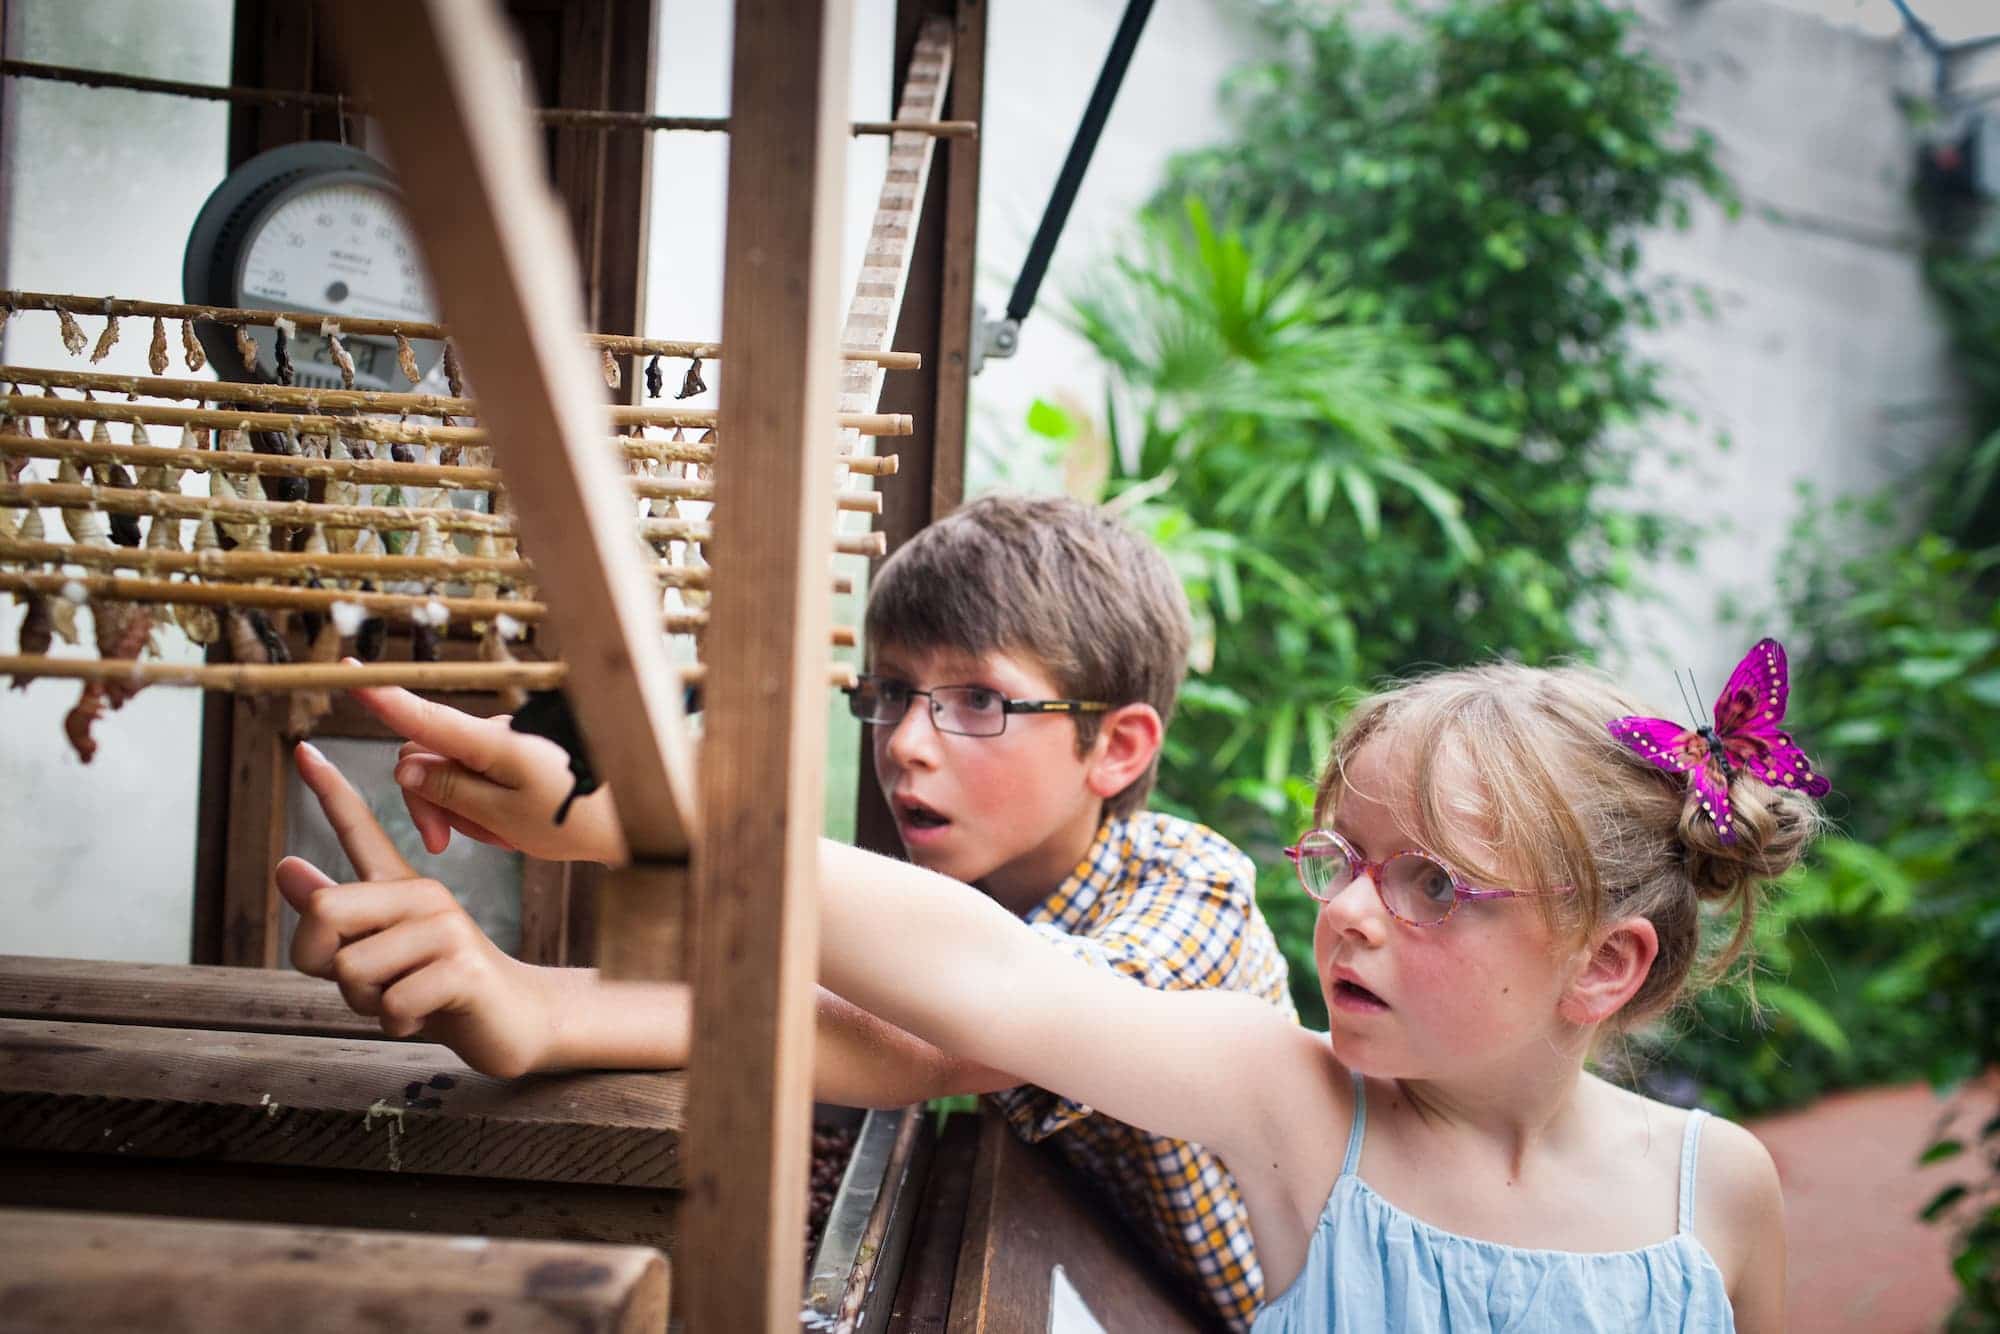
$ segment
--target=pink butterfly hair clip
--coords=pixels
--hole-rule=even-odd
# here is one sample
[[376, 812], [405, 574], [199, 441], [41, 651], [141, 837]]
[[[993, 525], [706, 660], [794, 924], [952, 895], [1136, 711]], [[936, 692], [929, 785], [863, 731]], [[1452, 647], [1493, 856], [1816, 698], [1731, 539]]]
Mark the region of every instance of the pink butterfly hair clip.
[[1780, 728], [1788, 697], [1788, 668], [1785, 650], [1775, 639], [1765, 638], [1753, 646], [1733, 671], [1713, 708], [1713, 725], [1699, 724], [1691, 729], [1663, 718], [1624, 716], [1608, 723], [1609, 733], [1643, 759], [1664, 771], [1689, 775], [1722, 843], [1733, 843], [1736, 835], [1729, 797], [1729, 782], [1739, 767], [1773, 787], [1795, 789], [1817, 799], [1830, 791], [1830, 782], [1814, 771], [1799, 746]]

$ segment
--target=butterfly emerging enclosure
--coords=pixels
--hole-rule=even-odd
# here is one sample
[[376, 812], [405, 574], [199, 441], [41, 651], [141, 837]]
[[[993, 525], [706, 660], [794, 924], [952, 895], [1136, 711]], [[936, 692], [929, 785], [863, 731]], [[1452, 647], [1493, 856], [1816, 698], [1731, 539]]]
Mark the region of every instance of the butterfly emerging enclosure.
[[[504, 1082], [474, 1074], [439, 1046], [382, 1040], [324, 985], [275, 971], [8, 962], [0, 970], [7, 1062], [0, 1069], [0, 1200], [10, 1206], [137, 1213], [655, 1246], [672, 1252], [674, 1316], [690, 1330], [788, 1329], [799, 1320], [808, 1171], [814, 864], [831, 665], [833, 553], [879, 554], [881, 538], [835, 521], [875, 513], [894, 458], [863, 452], [859, 437], [908, 434], [909, 415], [879, 410], [885, 375], [920, 360], [891, 350], [958, 30], [950, 20], [916, 24], [873, 242], [842, 326], [834, 236], [846, 135], [846, 5], [737, 5], [722, 330], [717, 342], [586, 335], [573, 254], [548, 188], [497, 12], [483, 0], [346, 3], [321, 8], [394, 158], [443, 317], [440, 325], [55, 291], [0, 292], [9, 319], [58, 324], [73, 362], [0, 369], [0, 591], [23, 610], [21, 644], [0, 671], [31, 690], [76, 692], [63, 726], [86, 761], [131, 692], [185, 684], [228, 693], [263, 737], [305, 734], [353, 683], [507, 693], [563, 689], [595, 775], [609, 782], [633, 856], [600, 884], [595, 959], [607, 978], [693, 978], [697, 1017], [690, 1074], [589, 1074]], [[309, 1255], [340, 1292], [377, 1287], [415, 1327], [504, 1310], [495, 1293], [541, 1298], [544, 1319], [591, 1314], [584, 1327], [659, 1328], [665, 1272], [630, 1255], [510, 1253], [465, 1283], [460, 1306], [398, 1304], [397, 1266], [449, 1273], [442, 1252], [404, 1238], [399, 1255], [342, 1234], [161, 1233], [157, 1256], [118, 1240], [120, 1223], [31, 1215], [4, 1225], [74, 1244], [34, 1263], [90, 1292], [122, 1277], [146, 1292], [188, 1252]], [[850, 1268], [820, 1251], [828, 1313], [859, 1317], [855, 1285], [890, 1231], [895, 1173], [907, 1170], [922, 1119], [914, 1113], [863, 1122], [854, 1160], [874, 1164], [868, 1203], [831, 1202]], [[249, 1261], [206, 1268], [182, 1317], [194, 1328], [263, 1302], [268, 1323], [323, 1327], [347, 1306], [295, 1285]], [[720, 406], [605, 405], [606, 383], [643, 365], [659, 387], [719, 375]], [[261, 961], [276, 955], [269, 822], [231, 814], [244, 864], [260, 865]], [[196, 379], [220, 351], [277, 370], [275, 386]], [[145, 340], [150, 376], [112, 375], [91, 364], [122, 337]], [[156, 661], [147, 645], [168, 627], [215, 648], [200, 665]], [[372, 339], [403, 384], [370, 389], [355, 376], [355, 352]], [[311, 342], [340, 373], [340, 388], [297, 383], [295, 358]], [[416, 393], [424, 344], [441, 344], [449, 394]], [[692, 689], [704, 705], [699, 765], [683, 711]], [[0, 1259], [0, 1287], [40, 1281]], [[96, 656], [50, 653], [67, 632]], [[78, 1320], [102, 1322], [104, 1306], [77, 1301]], [[111, 1247], [129, 1267], [78, 1260]]]

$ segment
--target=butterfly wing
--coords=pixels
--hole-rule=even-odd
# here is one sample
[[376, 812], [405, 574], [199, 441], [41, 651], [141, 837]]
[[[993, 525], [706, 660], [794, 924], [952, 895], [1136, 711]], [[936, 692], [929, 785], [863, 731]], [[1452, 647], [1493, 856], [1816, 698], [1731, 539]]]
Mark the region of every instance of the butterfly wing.
[[1817, 798], [1831, 791], [1828, 780], [1815, 772], [1794, 739], [1780, 729], [1788, 698], [1788, 660], [1780, 643], [1767, 637], [1752, 647], [1735, 669], [1715, 707], [1716, 731], [1729, 760], [1774, 787], [1789, 787]]
[[1691, 778], [1704, 810], [1714, 823], [1719, 840], [1725, 844], [1734, 842], [1736, 837], [1728, 791], [1728, 781], [1719, 756], [1711, 754], [1692, 768]]
[[1612, 720], [1608, 725], [1611, 735], [1641, 758], [1661, 769], [1675, 773], [1685, 773], [1706, 759], [1708, 748], [1705, 740], [1697, 733], [1665, 719], [1637, 716], [1628, 716]]

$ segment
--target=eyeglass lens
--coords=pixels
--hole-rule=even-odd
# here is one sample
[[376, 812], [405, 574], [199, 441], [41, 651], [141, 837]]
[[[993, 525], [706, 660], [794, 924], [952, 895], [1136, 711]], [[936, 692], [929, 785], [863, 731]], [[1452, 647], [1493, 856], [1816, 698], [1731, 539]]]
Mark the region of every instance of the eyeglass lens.
[[[941, 731], [974, 736], [998, 735], [1005, 730], [1005, 697], [988, 687], [966, 685], [937, 687], [927, 693], [933, 722]], [[901, 721], [918, 692], [904, 682], [863, 680], [850, 695], [852, 714], [866, 722], [890, 726]]]
[[[1379, 870], [1379, 891], [1393, 913], [1410, 921], [1431, 922], [1441, 920], [1455, 906], [1456, 892], [1451, 873], [1440, 862], [1420, 853], [1406, 852], [1393, 857]], [[1301, 839], [1299, 866], [1308, 893], [1321, 900], [1330, 898], [1357, 878], [1360, 859], [1344, 842], [1319, 830]]]

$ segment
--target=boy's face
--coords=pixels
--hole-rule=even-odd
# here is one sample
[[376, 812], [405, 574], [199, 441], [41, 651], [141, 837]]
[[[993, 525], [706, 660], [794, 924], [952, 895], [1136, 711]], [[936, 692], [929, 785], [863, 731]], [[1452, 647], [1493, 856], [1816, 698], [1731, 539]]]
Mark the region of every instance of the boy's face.
[[[897, 724], [869, 724], [877, 774], [908, 857], [917, 865], [975, 885], [1014, 912], [1024, 912], [1045, 898], [1077, 865], [1097, 832], [1103, 802], [1087, 781], [1103, 737], [1080, 757], [1075, 722], [1067, 715], [1009, 714], [1002, 735], [964, 736], [937, 730], [924, 697], [917, 697]], [[975, 656], [949, 650], [908, 650], [891, 646], [874, 654], [873, 673], [924, 690], [953, 685], [982, 685], [1012, 699], [1055, 699], [1064, 694], [1045, 669], [1030, 659], [1003, 651]]]

